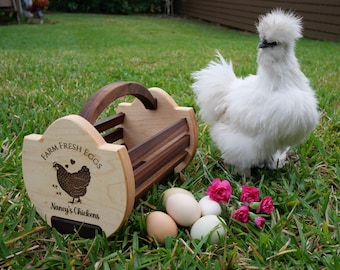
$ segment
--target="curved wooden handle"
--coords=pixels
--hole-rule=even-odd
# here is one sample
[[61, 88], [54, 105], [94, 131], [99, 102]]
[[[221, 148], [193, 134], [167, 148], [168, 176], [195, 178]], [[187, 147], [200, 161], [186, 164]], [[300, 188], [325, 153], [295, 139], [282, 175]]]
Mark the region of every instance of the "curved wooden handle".
[[95, 93], [86, 103], [78, 114], [87, 120], [92, 124], [94, 124], [96, 120], [103, 111], [109, 105], [114, 101], [119, 98], [126, 95], [132, 95], [139, 99], [144, 105], [146, 109], [154, 110], [157, 109], [157, 100], [155, 99], [147, 88], [140, 84], [132, 82], [116, 82], [105, 86]]

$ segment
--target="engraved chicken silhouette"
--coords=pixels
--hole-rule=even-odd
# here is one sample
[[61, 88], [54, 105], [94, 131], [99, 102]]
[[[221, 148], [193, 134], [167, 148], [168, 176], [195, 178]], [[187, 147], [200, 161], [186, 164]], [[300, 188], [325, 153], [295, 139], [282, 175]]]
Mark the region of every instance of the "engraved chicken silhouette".
[[87, 190], [87, 186], [89, 185], [91, 177], [89, 169], [85, 166], [82, 167], [79, 171], [74, 173], [70, 173], [60, 164], [54, 161], [53, 166], [57, 172], [57, 179], [60, 186], [65, 192], [71, 196], [73, 200], [69, 203], [75, 203], [75, 198], [76, 199], [78, 199], [76, 202], [81, 202], [81, 201], [80, 197], [84, 196], [86, 194]]

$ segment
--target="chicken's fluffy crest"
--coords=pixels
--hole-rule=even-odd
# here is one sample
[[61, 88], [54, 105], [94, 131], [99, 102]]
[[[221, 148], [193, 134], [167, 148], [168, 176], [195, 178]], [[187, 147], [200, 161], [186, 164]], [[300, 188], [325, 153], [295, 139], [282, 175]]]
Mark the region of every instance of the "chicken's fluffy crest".
[[279, 9], [274, 9], [274, 10], [266, 14], [259, 17], [259, 22], [256, 26], [261, 40], [266, 40], [269, 42], [290, 43], [302, 37], [302, 18], [292, 12], [286, 11]]

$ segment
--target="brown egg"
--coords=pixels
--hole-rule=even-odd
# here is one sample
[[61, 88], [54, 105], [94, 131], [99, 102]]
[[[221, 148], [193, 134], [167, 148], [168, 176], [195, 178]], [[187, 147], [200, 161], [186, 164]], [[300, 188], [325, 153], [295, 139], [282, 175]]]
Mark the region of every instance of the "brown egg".
[[156, 211], [149, 214], [146, 220], [146, 222], [147, 234], [151, 237], [156, 239], [158, 243], [164, 244], [165, 240], [165, 236], [172, 236], [176, 237], [178, 233], [178, 231], [177, 226], [175, 222], [170, 216], [163, 212], [159, 211]]

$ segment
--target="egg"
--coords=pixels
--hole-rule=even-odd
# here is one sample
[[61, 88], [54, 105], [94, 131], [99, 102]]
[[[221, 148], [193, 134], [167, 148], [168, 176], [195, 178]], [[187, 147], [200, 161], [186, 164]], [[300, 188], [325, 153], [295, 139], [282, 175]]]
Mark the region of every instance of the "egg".
[[146, 222], [147, 234], [151, 237], [156, 239], [158, 243], [163, 244], [164, 244], [166, 235], [167, 236], [171, 236], [176, 237], [178, 234], [178, 229], [176, 224], [174, 220], [167, 214], [163, 212], [159, 211], [154, 211], [156, 212], [151, 212], [147, 217]]
[[178, 193], [183, 193], [193, 197], [194, 198], [193, 194], [190, 192], [182, 188], [177, 187], [173, 187], [173, 188], [168, 189], [165, 191], [164, 192], [162, 196], [163, 196], [163, 204], [165, 207], [166, 203], [167, 198], [173, 194]]
[[174, 219], [177, 224], [185, 227], [189, 227], [197, 220], [201, 217], [201, 209], [199, 204], [194, 197], [184, 193], [175, 193], [168, 197], [166, 201], [166, 212]]
[[224, 235], [226, 233], [225, 228], [225, 223], [218, 216], [214, 215], [206, 215], [197, 220], [193, 225], [190, 231], [190, 234], [193, 239], [201, 239], [210, 234], [209, 241], [210, 244], [218, 244], [220, 241], [219, 237], [220, 235]]
[[202, 216], [211, 215], [220, 215], [222, 211], [221, 207], [219, 203], [213, 200], [208, 196], [204, 196], [199, 202], [201, 208], [201, 212]]

